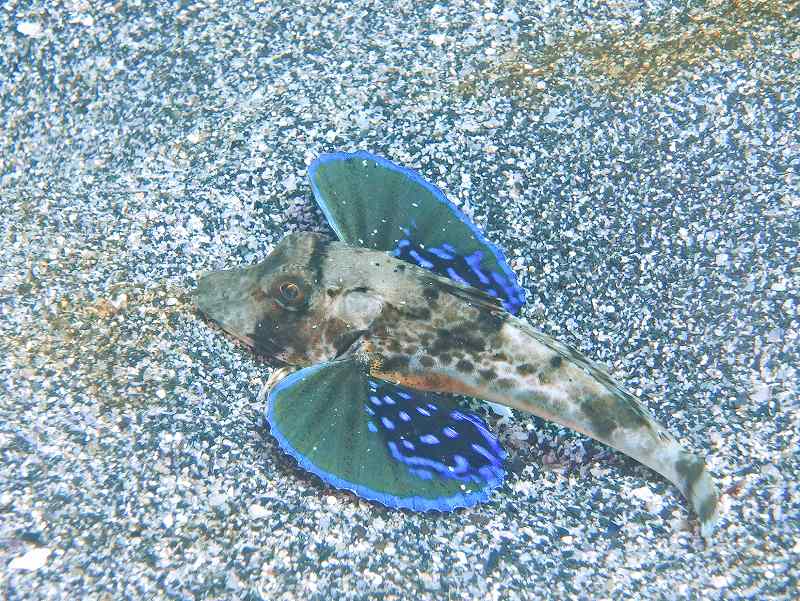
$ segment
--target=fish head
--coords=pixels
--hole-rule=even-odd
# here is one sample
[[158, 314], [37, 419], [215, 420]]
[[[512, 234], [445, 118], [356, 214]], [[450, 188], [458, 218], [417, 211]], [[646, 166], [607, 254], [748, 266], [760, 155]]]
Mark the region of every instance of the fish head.
[[325, 307], [325, 295], [320, 286], [322, 263], [329, 238], [309, 231], [287, 235], [263, 261], [253, 266], [209, 273], [199, 279], [194, 298], [196, 306], [203, 315], [259, 354], [280, 363], [294, 365], [307, 365], [316, 358], [309, 356], [309, 351], [315, 348], [316, 329], [324, 319]]

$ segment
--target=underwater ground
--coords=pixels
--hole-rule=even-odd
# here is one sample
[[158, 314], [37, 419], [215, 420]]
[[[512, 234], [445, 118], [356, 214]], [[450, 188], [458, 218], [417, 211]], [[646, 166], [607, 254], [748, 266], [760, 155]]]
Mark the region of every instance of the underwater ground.
[[[798, 397], [800, 260], [800, 23], [797, 1], [650, 2], [256, 2], [5, 2], [0, 11], [0, 588], [8, 599], [600, 599], [635, 598], [788, 599], [796, 595], [800, 556], [800, 418]], [[322, 151], [365, 149], [415, 169], [438, 185], [504, 250], [527, 293], [526, 319], [608, 366], [688, 448], [704, 454], [724, 493], [721, 524], [710, 545], [699, 539], [696, 519], [674, 487], [647, 469], [577, 434], [519, 413], [501, 420], [484, 411], [509, 452], [507, 483], [484, 505], [446, 515], [390, 511], [325, 486], [282, 454], [264, 424], [262, 386], [272, 369], [197, 316], [188, 295], [202, 272], [258, 262], [290, 230], [328, 228], [312, 201], [305, 167]]]

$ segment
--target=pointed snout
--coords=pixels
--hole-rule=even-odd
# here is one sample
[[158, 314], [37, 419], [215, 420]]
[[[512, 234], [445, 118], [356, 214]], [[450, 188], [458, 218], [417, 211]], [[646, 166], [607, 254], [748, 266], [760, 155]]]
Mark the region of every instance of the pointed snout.
[[247, 341], [255, 330], [256, 323], [263, 308], [259, 306], [259, 291], [257, 275], [252, 268], [246, 268], [207, 273], [199, 278], [193, 299], [199, 311], [207, 318], [219, 324], [222, 328], [235, 336]]
[[198, 279], [197, 288], [193, 295], [193, 299], [199, 311], [209, 318], [215, 321], [219, 321], [220, 314], [225, 306], [232, 300], [233, 294], [232, 282], [234, 269], [229, 271], [211, 272], [203, 275]]

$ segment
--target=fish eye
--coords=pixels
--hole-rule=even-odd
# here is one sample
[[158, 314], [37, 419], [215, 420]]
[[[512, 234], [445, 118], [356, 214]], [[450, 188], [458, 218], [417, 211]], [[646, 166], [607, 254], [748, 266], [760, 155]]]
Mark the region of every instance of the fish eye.
[[285, 282], [280, 285], [280, 293], [283, 299], [287, 301], [292, 302], [296, 300], [301, 295], [301, 291], [299, 287], [296, 283], [292, 282]]
[[306, 293], [305, 288], [302, 282], [291, 279], [287, 279], [277, 283], [275, 287], [273, 296], [278, 303], [283, 307], [290, 310], [297, 310], [305, 306], [306, 300]]

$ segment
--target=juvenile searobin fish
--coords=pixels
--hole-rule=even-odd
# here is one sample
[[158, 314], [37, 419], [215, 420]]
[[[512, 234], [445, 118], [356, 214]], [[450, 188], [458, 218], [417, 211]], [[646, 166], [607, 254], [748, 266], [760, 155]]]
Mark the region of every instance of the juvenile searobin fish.
[[718, 514], [718, 492], [702, 458], [688, 452], [643, 408], [639, 401], [580, 353], [542, 333], [515, 316], [526, 299], [504, 257], [438, 189], [413, 172], [364, 152], [324, 154], [310, 166], [309, 175], [314, 195], [340, 241], [314, 233], [288, 234], [264, 261], [251, 267], [213, 273], [200, 279], [195, 299], [201, 312], [263, 356], [300, 369], [278, 382], [268, 394], [267, 418], [280, 446], [304, 467], [332, 485], [392, 507], [446, 511], [483, 501], [503, 482], [505, 452], [482, 419], [460, 408], [450, 394], [468, 395], [526, 411], [588, 435], [636, 459], [673, 482], [689, 500], [700, 519], [702, 536], [710, 536]]

